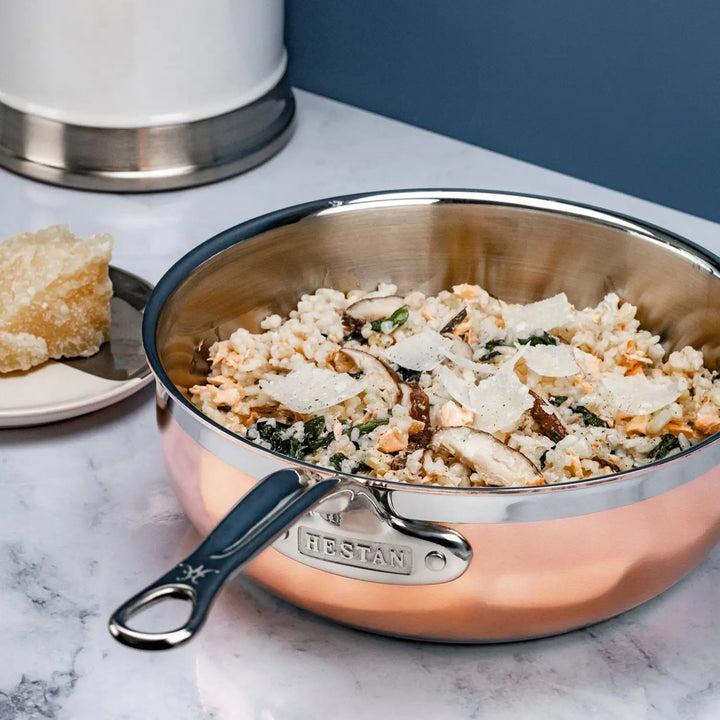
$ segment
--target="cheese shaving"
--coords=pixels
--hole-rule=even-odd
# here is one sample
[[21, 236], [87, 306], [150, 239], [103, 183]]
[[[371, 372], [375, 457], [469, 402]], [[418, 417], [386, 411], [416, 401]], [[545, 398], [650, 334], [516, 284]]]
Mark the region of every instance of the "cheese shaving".
[[445, 357], [458, 366], [469, 369], [476, 373], [485, 376], [491, 374], [495, 371], [496, 367], [493, 363], [479, 363], [462, 356], [454, 352], [450, 351], [444, 353]]
[[562, 377], [573, 376], [579, 372], [579, 367], [574, 357], [573, 350], [569, 345], [545, 346], [540, 345], [527, 347], [524, 357], [526, 363], [531, 370], [539, 375], [547, 377]]
[[346, 373], [338, 373], [331, 370], [305, 364], [285, 375], [272, 375], [259, 382], [260, 389], [270, 397], [294, 412], [302, 414], [310, 414], [340, 403], [360, 393], [365, 387], [364, 383], [353, 378]]
[[474, 427], [489, 432], [501, 431], [506, 432], [514, 429], [524, 413], [533, 406], [534, 401], [528, 389], [519, 379], [514, 371], [515, 362], [519, 359], [521, 353], [517, 353], [514, 357], [502, 364], [494, 375], [481, 381], [468, 391], [468, 400], [471, 408], [475, 413]]
[[525, 305], [508, 305], [503, 308], [502, 315], [507, 329], [517, 337], [522, 337], [537, 331], [546, 331], [567, 325], [573, 318], [573, 310], [564, 292], [552, 297]]
[[633, 415], [647, 415], [655, 412], [665, 407], [676, 400], [684, 390], [679, 385], [668, 378], [649, 378], [641, 375], [625, 376], [614, 374], [606, 374], [601, 377], [601, 391], [608, 403], [622, 412]]
[[385, 355], [388, 360], [408, 369], [418, 371], [429, 371], [437, 367], [445, 356], [453, 348], [451, 340], [432, 330], [426, 330], [418, 334], [405, 338], [386, 350]]
[[444, 366], [441, 366], [436, 369], [435, 373], [450, 396], [453, 399], [461, 405], [468, 409], [472, 409], [470, 404], [469, 395], [469, 387], [467, 383], [448, 368]]

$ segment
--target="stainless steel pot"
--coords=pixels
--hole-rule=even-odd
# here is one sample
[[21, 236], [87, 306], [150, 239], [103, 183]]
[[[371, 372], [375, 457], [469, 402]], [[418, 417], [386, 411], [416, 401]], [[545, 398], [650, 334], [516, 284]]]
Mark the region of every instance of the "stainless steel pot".
[[[715, 436], [671, 458], [613, 476], [551, 486], [465, 489], [398, 484], [331, 472], [281, 456], [238, 437], [201, 414], [187, 399], [187, 387], [204, 381], [206, 347], [241, 326], [257, 332], [259, 321], [271, 312], [288, 313], [301, 294], [325, 285], [346, 290], [392, 280], [402, 293], [417, 289], [430, 294], [460, 282], [476, 283], [510, 302], [528, 302], [563, 291], [576, 306], [595, 304], [610, 290], [636, 305], [642, 325], [661, 335], [669, 349], [692, 343], [713, 367], [720, 361], [720, 260], [692, 243], [640, 221], [558, 200], [492, 192], [418, 191], [351, 196], [315, 202], [276, 212], [231, 228], [186, 254], [159, 282], [145, 310], [143, 333], [147, 356], [157, 380], [159, 425], [168, 475], [189, 518], [202, 534], [213, 532], [195, 553], [149, 588], [125, 603], [111, 618], [110, 631], [123, 643], [149, 649], [169, 648], [189, 638], [199, 628], [215, 591], [229, 574], [247, 562], [246, 573], [270, 591], [303, 608], [356, 627], [393, 635], [439, 641], [478, 642], [516, 640], [558, 633], [606, 619], [652, 598], [685, 576], [720, 539], [720, 444]], [[194, 605], [188, 624], [167, 632], [149, 633], [131, 629], [127, 621], [150, 604], [168, 596], [184, 598]]]

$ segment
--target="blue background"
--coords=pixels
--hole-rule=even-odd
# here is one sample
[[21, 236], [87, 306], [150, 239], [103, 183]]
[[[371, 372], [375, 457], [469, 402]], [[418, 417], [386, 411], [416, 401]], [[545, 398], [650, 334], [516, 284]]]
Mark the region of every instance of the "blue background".
[[290, 81], [295, 86], [496, 151], [720, 222], [720, 1], [624, 0], [514, 0], [291, 0], [286, 3], [286, 38], [290, 61]]

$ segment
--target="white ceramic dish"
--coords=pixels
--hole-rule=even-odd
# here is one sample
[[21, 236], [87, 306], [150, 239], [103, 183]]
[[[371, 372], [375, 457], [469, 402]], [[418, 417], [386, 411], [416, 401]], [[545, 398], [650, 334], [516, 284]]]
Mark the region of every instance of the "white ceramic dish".
[[142, 312], [152, 287], [144, 280], [111, 266], [110, 275], [115, 290], [111, 303], [111, 338], [94, 357], [59, 361], [50, 361], [29, 371], [0, 375], [0, 428], [31, 426], [63, 420], [104, 408], [129, 396], [150, 382], [152, 378], [143, 353], [141, 335]]

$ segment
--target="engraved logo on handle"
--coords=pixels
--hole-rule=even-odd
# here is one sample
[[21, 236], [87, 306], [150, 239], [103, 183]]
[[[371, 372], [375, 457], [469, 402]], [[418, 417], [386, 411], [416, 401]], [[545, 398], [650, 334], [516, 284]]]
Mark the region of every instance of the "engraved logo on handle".
[[336, 575], [376, 583], [399, 585], [422, 585], [449, 582], [465, 572], [472, 558], [472, 548], [456, 530], [432, 523], [411, 520], [395, 516], [386, 502], [384, 491], [353, 481], [342, 481], [333, 493], [326, 496], [321, 503], [285, 531], [272, 546], [275, 550], [309, 567]]
[[339, 564], [394, 574], [411, 575], [413, 567], [413, 557], [412, 550], [409, 546], [355, 539], [325, 532], [303, 526], [298, 526], [298, 551], [303, 555]]
[[208, 574], [218, 574], [219, 570], [212, 568], [207, 568], [202, 564], [195, 567], [181, 561], [178, 566], [179, 573], [176, 578], [176, 582], [183, 582], [188, 581], [195, 585], [197, 585], [198, 580], [203, 580]]

